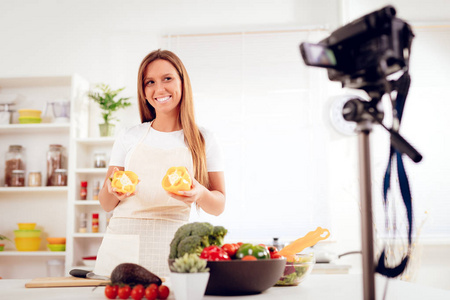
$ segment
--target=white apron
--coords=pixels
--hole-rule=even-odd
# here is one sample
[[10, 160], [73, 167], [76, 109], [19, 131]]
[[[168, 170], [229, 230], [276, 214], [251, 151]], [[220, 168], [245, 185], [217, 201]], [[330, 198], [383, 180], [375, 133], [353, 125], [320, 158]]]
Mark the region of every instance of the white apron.
[[188, 148], [162, 149], [149, 146], [142, 143], [151, 128], [151, 123], [149, 129], [139, 142], [131, 154], [125, 169], [135, 172], [138, 176], [140, 181], [136, 189], [136, 194], [121, 201], [115, 209], [98, 252], [94, 273], [102, 275], [110, 276], [111, 272], [118, 264], [127, 262], [139, 264], [160, 277], [169, 276], [168, 259], [171, 242], [175, 232], [180, 226], [188, 222], [190, 213], [190, 206], [169, 196], [162, 187], [161, 182], [168, 169], [174, 166], [184, 166], [193, 171], [192, 157]]

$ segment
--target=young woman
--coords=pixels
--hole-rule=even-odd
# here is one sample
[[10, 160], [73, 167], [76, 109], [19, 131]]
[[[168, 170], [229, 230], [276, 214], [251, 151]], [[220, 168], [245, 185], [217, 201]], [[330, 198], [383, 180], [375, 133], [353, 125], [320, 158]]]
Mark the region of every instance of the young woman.
[[[221, 215], [225, 206], [224, 162], [221, 150], [213, 133], [203, 128], [198, 128], [195, 122], [192, 90], [188, 74], [182, 62], [174, 53], [164, 50], [156, 50], [147, 55], [141, 63], [138, 74], [138, 100], [141, 124], [122, 130], [115, 142], [112, 150], [109, 168], [103, 187], [99, 194], [100, 203], [105, 211], [114, 211], [97, 256], [97, 260], [94, 272], [103, 275], [110, 275], [114, 267], [121, 263], [130, 262], [139, 264], [161, 277], [169, 275], [168, 260], [170, 244], [176, 230], [189, 221], [191, 206], [198, 207], [211, 215]], [[179, 195], [167, 192], [162, 187], [161, 182], [168, 169], [175, 166], [185, 166], [193, 178], [192, 189]], [[130, 170], [137, 174], [140, 180], [134, 193], [130, 194], [119, 193], [112, 187], [109, 179], [117, 170]]]

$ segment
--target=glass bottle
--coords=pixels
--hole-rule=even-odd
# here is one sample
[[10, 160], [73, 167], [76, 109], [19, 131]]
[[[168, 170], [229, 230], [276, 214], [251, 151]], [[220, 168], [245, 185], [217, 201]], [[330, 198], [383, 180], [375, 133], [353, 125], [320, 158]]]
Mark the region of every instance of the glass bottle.
[[24, 187], [25, 185], [25, 171], [23, 170], [13, 170], [12, 173], [11, 181], [11, 185], [9, 186], [16, 187]]
[[52, 186], [54, 181], [53, 177], [56, 169], [61, 169], [62, 167], [63, 156], [62, 151], [62, 145], [56, 144], [51, 144], [47, 153], [47, 186]]
[[56, 169], [53, 174], [52, 179], [52, 186], [66, 186], [67, 184], [67, 170], [65, 169]]
[[97, 168], [106, 168], [106, 154], [102, 152], [97, 152], [95, 153], [94, 154], [94, 167]]
[[24, 150], [22, 146], [20, 145], [10, 145], [8, 151], [5, 155], [5, 181], [4, 185], [7, 186], [11, 186], [12, 174], [14, 170], [24, 170], [25, 172], [25, 159]]
[[31, 172], [29, 172], [28, 179], [28, 186], [33, 187], [37, 187], [41, 186], [41, 172], [35, 171]]

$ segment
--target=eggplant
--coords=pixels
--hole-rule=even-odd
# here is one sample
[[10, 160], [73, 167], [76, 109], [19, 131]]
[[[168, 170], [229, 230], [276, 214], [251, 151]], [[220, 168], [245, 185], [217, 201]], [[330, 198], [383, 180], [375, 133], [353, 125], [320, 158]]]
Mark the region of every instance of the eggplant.
[[112, 272], [110, 277], [112, 285], [121, 284], [127, 284], [131, 286], [135, 285], [140, 284], [147, 286], [152, 283], [156, 283], [159, 287], [162, 283], [161, 278], [156, 275], [145, 268], [137, 264], [131, 263], [122, 263], [115, 267]]

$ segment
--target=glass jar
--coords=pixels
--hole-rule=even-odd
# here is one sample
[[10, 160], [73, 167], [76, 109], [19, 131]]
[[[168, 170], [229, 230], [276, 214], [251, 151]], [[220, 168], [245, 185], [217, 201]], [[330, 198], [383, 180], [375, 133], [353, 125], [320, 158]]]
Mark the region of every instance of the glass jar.
[[28, 179], [28, 186], [33, 187], [37, 187], [41, 186], [41, 172], [33, 171], [34, 172], [29, 172]]
[[98, 197], [100, 190], [100, 181], [97, 181], [95, 186], [94, 186], [92, 199], [95, 200], [99, 200]]
[[24, 187], [25, 185], [25, 171], [23, 170], [13, 170], [12, 172], [11, 183], [11, 187]]
[[106, 154], [103, 152], [97, 152], [95, 153], [94, 154], [94, 167], [97, 168], [106, 168]]
[[86, 200], [87, 198], [87, 190], [88, 182], [86, 181], [81, 181], [80, 188], [80, 200]]
[[62, 168], [63, 158], [62, 149], [62, 145], [56, 144], [51, 144], [47, 153], [47, 186], [52, 186], [54, 181], [55, 183], [57, 179], [53, 179], [54, 175], [56, 169], [60, 169]]
[[67, 170], [65, 169], [56, 169], [52, 177], [52, 186], [66, 186], [67, 184]]
[[11, 182], [12, 180], [12, 174], [14, 170], [21, 170], [25, 171], [25, 156], [23, 147], [20, 145], [10, 145], [8, 151], [5, 156], [5, 181], [4, 185], [7, 186], [12, 186]]

